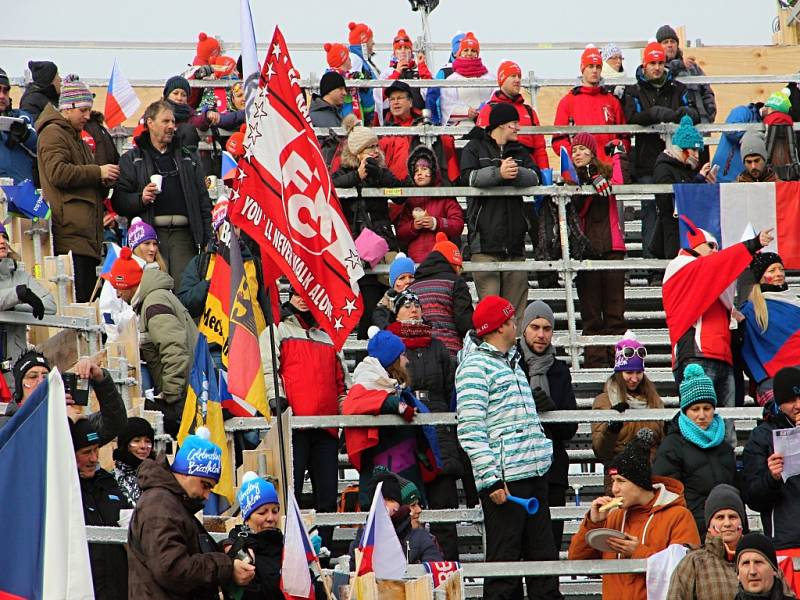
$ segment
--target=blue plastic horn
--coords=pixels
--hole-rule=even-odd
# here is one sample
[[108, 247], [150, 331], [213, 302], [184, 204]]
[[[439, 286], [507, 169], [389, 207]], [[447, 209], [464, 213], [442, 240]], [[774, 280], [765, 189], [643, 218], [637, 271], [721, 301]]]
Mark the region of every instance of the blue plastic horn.
[[539, 502], [537, 498], [533, 497], [526, 499], [518, 497], [511, 495], [506, 495], [507, 500], [515, 503], [521, 506], [526, 510], [529, 515], [533, 515], [536, 514], [539, 508]]

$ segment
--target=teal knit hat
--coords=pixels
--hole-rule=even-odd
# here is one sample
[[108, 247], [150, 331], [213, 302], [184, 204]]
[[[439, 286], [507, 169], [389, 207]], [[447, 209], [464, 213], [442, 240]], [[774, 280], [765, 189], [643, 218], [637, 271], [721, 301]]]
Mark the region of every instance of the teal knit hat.
[[790, 91], [787, 87], [775, 92], [769, 97], [765, 104], [765, 106], [780, 112], [788, 114], [791, 108]]
[[680, 399], [680, 410], [685, 413], [689, 406], [698, 403], [704, 402], [709, 403], [716, 407], [717, 403], [717, 399], [712, 380], [705, 374], [703, 368], [697, 364], [689, 364], [684, 371], [684, 377], [679, 389]]
[[684, 115], [681, 119], [678, 127], [672, 136], [672, 144], [682, 149], [695, 149], [702, 150], [704, 146], [704, 142], [702, 134], [693, 126], [693, 121], [688, 115]]

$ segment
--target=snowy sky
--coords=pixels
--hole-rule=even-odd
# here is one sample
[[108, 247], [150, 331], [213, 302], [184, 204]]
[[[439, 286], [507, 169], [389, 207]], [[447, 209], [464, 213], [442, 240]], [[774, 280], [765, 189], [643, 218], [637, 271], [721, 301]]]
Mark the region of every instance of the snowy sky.
[[[772, 24], [777, 14], [774, 0], [670, 0], [666, 2], [649, 2], [642, 0], [570, 0], [552, 1], [530, 0], [442, 0], [430, 19], [433, 42], [447, 42], [456, 31], [474, 31], [479, 40], [498, 42], [583, 42], [613, 40], [647, 40], [661, 24], [686, 25], [689, 40], [701, 39], [706, 45], [771, 43]], [[200, 30], [232, 42], [239, 42], [239, 0], [157, 0], [84, 0], [77, 4], [59, 4], [52, 0], [25, 0], [23, 10], [3, 11], [4, 28], [0, 37], [6, 40], [133, 41], [196, 42]], [[267, 44], [277, 23], [289, 43], [337, 41], [346, 42], [348, 20], [366, 21], [372, 28], [377, 41], [390, 42], [398, 28], [405, 27], [413, 39], [421, 32], [419, 13], [413, 13], [407, 0], [343, 0], [278, 2], [274, 0], [251, 0], [258, 42]], [[0, 65], [13, 77], [21, 77], [28, 59], [51, 59], [59, 65], [61, 73], [76, 72], [86, 79], [108, 77], [115, 55], [119, 60], [123, 73], [130, 79], [163, 79], [182, 70], [193, 59], [194, 51], [69, 50], [35, 47], [0, 49]], [[577, 51], [546, 51], [531, 53], [487, 52], [483, 59], [491, 70], [505, 58], [513, 58], [544, 77], [570, 77], [577, 74]], [[320, 46], [319, 52], [294, 52], [293, 61], [303, 74], [323, 71], [324, 55]], [[377, 55], [376, 64], [382, 68], [389, 60], [389, 51]], [[447, 58], [444, 52], [438, 52], [433, 63], [438, 67]], [[638, 50], [626, 50], [626, 59], [638, 61]]]

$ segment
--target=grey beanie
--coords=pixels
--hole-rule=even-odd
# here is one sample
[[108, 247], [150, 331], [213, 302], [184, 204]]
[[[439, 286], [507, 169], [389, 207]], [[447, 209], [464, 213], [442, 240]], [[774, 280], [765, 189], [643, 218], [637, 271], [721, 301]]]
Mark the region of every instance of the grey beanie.
[[742, 137], [740, 146], [742, 159], [743, 159], [751, 155], [758, 155], [767, 160], [767, 152], [764, 134], [762, 132], [754, 131], [747, 131]]
[[537, 300], [530, 303], [526, 308], [524, 312], [522, 327], [523, 330], [534, 320], [538, 318], [545, 318], [553, 327], [555, 323], [554, 313], [548, 304], [540, 300]]
[[674, 28], [669, 25], [663, 25], [657, 30], [656, 35], [656, 39], [658, 43], [662, 43], [665, 39], [673, 39], [677, 41], [679, 40], [678, 36]]
[[706, 527], [708, 527], [715, 513], [723, 509], [730, 509], [736, 511], [740, 518], [744, 533], [748, 533], [748, 523], [745, 508], [739, 492], [734, 486], [722, 483], [715, 486], [709, 494], [705, 502], [704, 513]]

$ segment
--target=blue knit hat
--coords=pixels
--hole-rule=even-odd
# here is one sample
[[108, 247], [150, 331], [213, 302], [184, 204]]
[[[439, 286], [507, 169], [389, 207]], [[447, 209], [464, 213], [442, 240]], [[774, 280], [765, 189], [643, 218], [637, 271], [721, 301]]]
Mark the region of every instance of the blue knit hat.
[[210, 441], [211, 437], [210, 431], [205, 427], [199, 427], [194, 435], [187, 436], [178, 451], [171, 467], [172, 472], [192, 476], [207, 478], [218, 482], [221, 474], [222, 463], [221, 465], [222, 452], [219, 447]]
[[242, 484], [237, 494], [237, 500], [240, 506], [243, 520], [247, 521], [251, 514], [260, 507], [266, 504], [280, 504], [277, 493], [273, 484], [260, 477], [254, 472], [248, 470], [243, 477]]
[[451, 40], [451, 56], [455, 57], [459, 49], [461, 41], [466, 35], [464, 32], [457, 32]]
[[396, 281], [402, 274], [410, 274], [413, 276], [415, 273], [415, 265], [412, 259], [408, 258], [406, 254], [399, 252], [396, 256], [390, 266], [389, 277], [390, 287], [394, 287]]
[[704, 142], [702, 134], [694, 127], [692, 119], [687, 114], [681, 118], [679, 126], [672, 136], [672, 144], [682, 149], [695, 149], [702, 150], [704, 146]]
[[400, 338], [394, 334], [385, 330], [381, 330], [375, 326], [371, 326], [368, 331], [369, 339], [367, 349], [368, 355], [377, 359], [384, 368], [387, 368], [396, 361], [405, 350], [405, 346]]
[[686, 409], [691, 405], [702, 402], [711, 404], [716, 407], [717, 403], [716, 393], [712, 381], [704, 372], [703, 368], [697, 364], [690, 364], [684, 370], [684, 377], [680, 385], [679, 391], [680, 397], [680, 410], [685, 413]]

